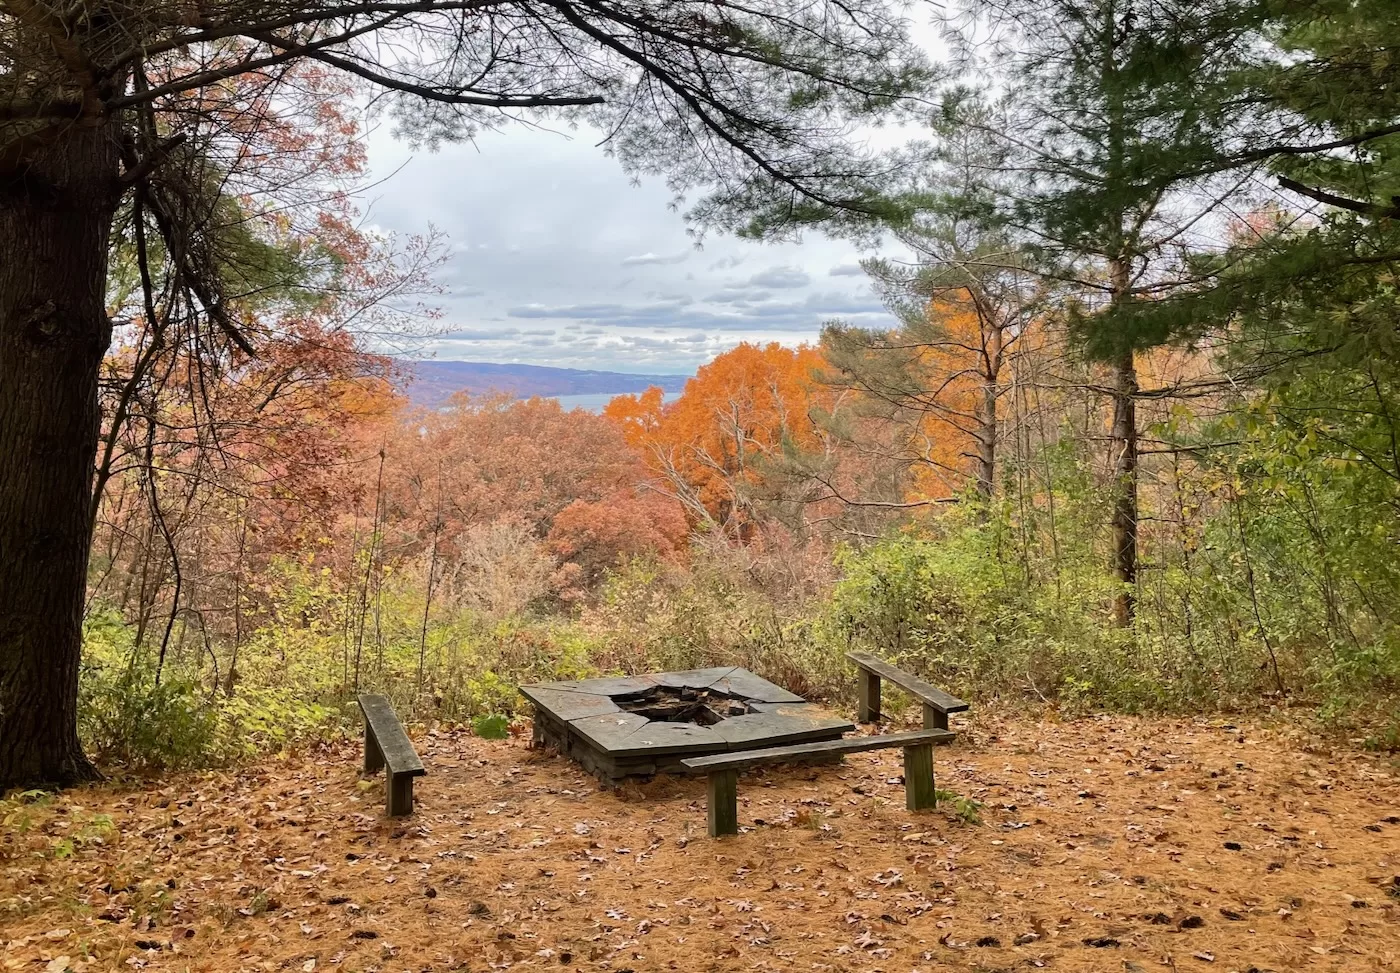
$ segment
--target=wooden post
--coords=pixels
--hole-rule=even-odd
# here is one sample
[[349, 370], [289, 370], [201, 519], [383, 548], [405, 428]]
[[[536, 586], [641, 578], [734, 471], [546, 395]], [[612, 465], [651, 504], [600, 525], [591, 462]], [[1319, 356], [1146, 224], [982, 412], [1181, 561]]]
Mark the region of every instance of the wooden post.
[[413, 775], [405, 773], [403, 774], [390, 774], [387, 783], [388, 796], [387, 801], [387, 812], [389, 816], [399, 816], [411, 814], [413, 809]]
[[926, 743], [904, 747], [904, 761], [906, 796], [907, 810], [916, 811], [934, 808], [936, 803], [932, 748], [932, 743]]
[[857, 723], [875, 723], [879, 721], [880, 715], [880, 705], [881, 683], [880, 676], [866, 669], [860, 669]]
[[737, 810], [737, 791], [738, 769], [727, 769], [713, 772], [708, 775], [708, 817], [709, 833], [712, 838], [727, 835], [735, 835], [739, 833]]
[[927, 703], [923, 703], [923, 724], [925, 729], [936, 729], [949, 730], [947, 713]]
[[366, 718], [364, 732], [364, 774], [374, 774], [385, 765], [385, 760], [381, 749], [375, 737], [368, 718]]

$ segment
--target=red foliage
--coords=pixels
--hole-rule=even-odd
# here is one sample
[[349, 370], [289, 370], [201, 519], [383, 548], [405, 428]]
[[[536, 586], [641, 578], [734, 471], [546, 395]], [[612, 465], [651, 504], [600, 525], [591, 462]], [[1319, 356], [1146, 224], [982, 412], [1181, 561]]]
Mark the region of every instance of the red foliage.
[[675, 558], [683, 555], [690, 529], [680, 507], [673, 499], [654, 490], [622, 489], [598, 501], [575, 500], [555, 517], [548, 539], [551, 550], [563, 561], [578, 566], [569, 576], [571, 589], [594, 586], [606, 571], [628, 558], [653, 553], [664, 558]]

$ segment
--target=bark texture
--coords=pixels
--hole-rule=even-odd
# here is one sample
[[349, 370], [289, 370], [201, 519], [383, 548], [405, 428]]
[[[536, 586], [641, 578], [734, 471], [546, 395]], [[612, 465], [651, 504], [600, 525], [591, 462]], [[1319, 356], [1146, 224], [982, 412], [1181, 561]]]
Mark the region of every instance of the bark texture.
[[1115, 599], [1115, 621], [1121, 627], [1131, 626], [1134, 618], [1137, 566], [1138, 501], [1137, 496], [1138, 445], [1136, 415], [1137, 376], [1132, 351], [1127, 351], [1113, 363], [1113, 421], [1111, 436], [1115, 452], [1114, 476], [1115, 486], [1112, 520], [1113, 562], [1114, 574], [1123, 587]]
[[68, 784], [97, 776], [79, 746], [76, 721], [83, 605], [91, 533], [89, 515], [93, 465], [99, 429], [98, 372], [112, 333], [104, 302], [109, 237], [118, 198], [119, 147], [111, 124], [77, 123], [30, 157], [29, 163], [0, 172], [0, 790], [17, 785]]
[[997, 408], [1004, 354], [1004, 326], [999, 322], [982, 323], [982, 346], [979, 364], [981, 383], [980, 394], [975, 406], [976, 478], [976, 490], [983, 499], [990, 500], [995, 492], [996, 455], [998, 432]]

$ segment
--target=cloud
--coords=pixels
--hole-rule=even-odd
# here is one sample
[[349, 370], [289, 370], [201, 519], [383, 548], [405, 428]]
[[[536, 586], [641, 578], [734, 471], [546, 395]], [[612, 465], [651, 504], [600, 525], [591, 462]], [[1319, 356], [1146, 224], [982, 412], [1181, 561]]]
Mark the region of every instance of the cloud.
[[727, 288], [709, 295], [703, 300], [707, 303], [745, 305], [766, 300], [771, 297], [771, 292], [759, 289], [735, 288]]
[[512, 318], [577, 320], [591, 323], [612, 324], [633, 322], [647, 325], [656, 317], [665, 317], [679, 313], [692, 301], [688, 297], [684, 299], [656, 302], [640, 305], [612, 303], [553, 305], [531, 304], [509, 308], [506, 313]]
[[626, 256], [621, 261], [622, 266], [659, 265], [677, 264], [686, 261], [690, 254], [686, 251], [671, 255], [662, 255], [649, 251], [639, 255]]
[[865, 272], [858, 263], [847, 263], [832, 267], [828, 272], [828, 276], [835, 277], [856, 277], [863, 276]]
[[890, 326], [890, 317], [874, 303], [854, 267], [859, 251], [848, 242], [811, 234], [799, 242], [760, 243], [713, 232], [699, 252], [663, 178], [647, 176], [636, 183], [594, 145], [594, 131], [584, 129], [571, 138], [528, 127], [483, 133], [477, 143], [444, 145], [440, 152], [416, 154], [382, 127], [369, 136], [373, 176], [386, 178], [363, 203], [384, 232], [406, 237], [434, 224], [449, 235], [450, 259], [435, 276], [443, 292], [425, 299], [442, 308], [450, 333], [432, 342], [440, 358], [521, 362], [640, 372], [686, 371], [741, 341], [816, 341], [823, 324], [836, 317], [867, 327]]
[[867, 297], [837, 293], [814, 293], [799, 301], [735, 301], [712, 308], [698, 306], [690, 300], [636, 304], [612, 303], [557, 305], [530, 304], [509, 308], [506, 313], [513, 318], [572, 322], [580, 333], [598, 333], [598, 325], [613, 328], [704, 331], [733, 334], [751, 330], [816, 333], [825, 322], [835, 317], [868, 321], [873, 318], [886, 319], [889, 313], [878, 303]]
[[523, 335], [523, 331], [518, 328], [478, 329], [465, 328], [453, 331], [442, 337], [447, 340], [467, 342], [499, 341], [517, 338]]
[[810, 282], [811, 278], [806, 272], [796, 267], [774, 267], [756, 274], [748, 279], [748, 286], [781, 289], [806, 287]]

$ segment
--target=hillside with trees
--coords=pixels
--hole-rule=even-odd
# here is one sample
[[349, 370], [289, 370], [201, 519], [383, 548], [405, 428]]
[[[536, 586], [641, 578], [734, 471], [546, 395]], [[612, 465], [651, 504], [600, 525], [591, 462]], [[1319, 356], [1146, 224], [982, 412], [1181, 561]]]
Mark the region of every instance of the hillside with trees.
[[[592, 104], [586, 71], [535, 92], [470, 93], [430, 74], [387, 75], [367, 59], [289, 47], [232, 8], [196, 25], [151, 20], [153, 52], [140, 64], [101, 47], [112, 81], [74, 81], [72, 107], [133, 125], [124, 186], [102, 250], [112, 340], [95, 371], [91, 407], [42, 406], [53, 422], [93, 413], [92, 465], [61, 490], [55, 462], [6, 463], [4, 630], [2, 718], [16, 739], [81, 739], [100, 760], [166, 766], [217, 761], [335, 728], [357, 688], [384, 688], [417, 719], [517, 717], [516, 683], [547, 675], [730, 662], [779, 673], [819, 697], [847, 689], [840, 652], [865, 645], [971, 698], [1152, 711], [1299, 705], [1386, 746], [1397, 740], [1396, 405], [1393, 392], [1395, 115], [1388, 88], [1387, 5], [1288, 10], [1233, 0], [1152, 7], [1068, 0], [1058, 4], [970, 3], [945, 17], [950, 65], [868, 66], [903, 35], [814, 24], [784, 64], [740, 60], [830, 92], [829, 120], [849, 109], [827, 75], [864, 63], [862, 81], [934, 103], [922, 135], [887, 159], [880, 181], [818, 180], [766, 161], [776, 129], [743, 143], [692, 92], [806, 134], [810, 161], [840, 168], [833, 132], [777, 108], [746, 81], [654, 67], [638, 84], [659, 85], [702, 122], [685, 137], [748, 160], [748, 176], [696, 205], [695, 220], [774, 237], [816, 225], [898, 247], [864, 265], [894, 324], [877, 331], [829, 321], [815, 346], [740, 346], [716, 358], [667, 401], [659, 389], [619, 396], [600, 418], [535, 400], [464, 396], [424, 414], [400, 396], [406, 366], [386, 354], [434, 333], [434, 270], [447, 254], [440, 237], [387, 238], [358, 231], [352, 191], [365, 172], [355, 100], [368, 77], [436, 121], [515, 100]], [[5, 351], [5, 434], [59, 442], [24, 419], [32, 352]], [[32, 342], [59, 305], [18, 299], [38, 281], [14, 261], [7, 341]], [[47, 165], [51, 114], [4, 119], [14, 167]], [[18, 748], [12, 783], [54, 778], [80, 767], [62, 745], [48, 757]], [[672, 143], [641, 121], [629, 165], [659, 164]], [[643, 55], [562, 12], [563, 21], [631, 64]], [[44, 30], [33, 14], [6, 13], [7, 44]], [[242, 33], [243, 46], [194, 54], [203, 35]], [[91, 545], [80, 587], [51, 575]], [[32, 586], [73, 603], [39, 615]], [[81, 631], [84, 651], [60, 665], [53, 654]], [[43, 224], [14, 215], [16, 234]]]
[[[1400, 5], [1384, 0], [959, 0], [927, 12], [941, 32], [932, 54], [915, 43], [904, 9], [881, 0], [725, 2], [56, 3], [0, 0], [0, 909], [6, 969], [478, 968], [903, 969], [1385, 969], [1393, 965], [1400, 894], [1400, 286]], [[514, 124], [592, 126], [629, 174], [668, 181], [696, 229], [776, 241], [823, 232], [870, 248], [861, 268], [890, 314], [885, 327], [816, 320], [807, 344], [738, 343], [673, 390], [631, 390], [595, 414], [540, 397], [463, 393], [425, 407], [404, 397], [405, 358], [443, 331], [435, 274], [453, 252], [438, 232], [398, 237], [366, 228], [364, 127], [387, 119], [420, 147]], [[889, 753], [783, 772], [746, 791], [745, 832], [706, 852], [699, 782], [665, 776], [604, 794], [564, 757], [526, 746], [532, 713], [522, 683], [738, 666], [835, 713], [858, 698], [849, 651], [866, 651], [972, 704], [952, 751], [939, 751], [939, 816], [903, 813], [910, 764]], [[358, 773], [359, 694], [384, 694], [431, 765], [418, 820], [395, 825]], [[894, 695], [885, 724], [913, 723], [918, 707]]]

